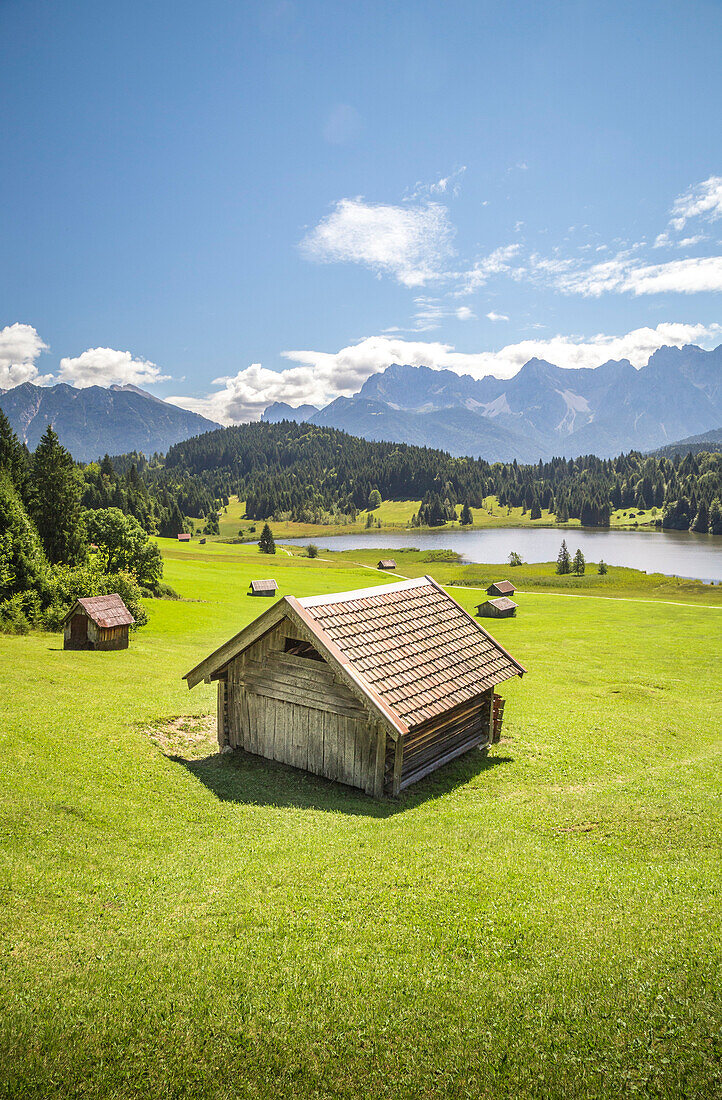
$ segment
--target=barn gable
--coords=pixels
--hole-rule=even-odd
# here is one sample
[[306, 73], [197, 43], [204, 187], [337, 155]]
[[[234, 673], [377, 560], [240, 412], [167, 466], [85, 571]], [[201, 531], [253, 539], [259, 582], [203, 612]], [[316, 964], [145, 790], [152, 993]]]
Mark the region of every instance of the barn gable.
[[218, 680], [219, 743], [263, 755], [363, 789], [372, 794], [395, 793], [455, 756], [496, 739], [494, 685], [524, 672], [524, 668], [432, 579], [425, 577], [384, 586], [301, 599], [287, 595], [184, 676], [191, 688], [203, 680]]

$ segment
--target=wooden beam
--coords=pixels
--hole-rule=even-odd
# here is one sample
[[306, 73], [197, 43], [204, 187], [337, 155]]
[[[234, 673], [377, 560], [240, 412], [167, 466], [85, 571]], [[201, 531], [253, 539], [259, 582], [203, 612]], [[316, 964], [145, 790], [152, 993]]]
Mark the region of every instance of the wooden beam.
[[217, 674], [220, 669], [241, 652], [257, 641], [286, 616], [288, 609], [285, 596], [232, 638], [217, 649], [182, 677], [187, 680], [190, 690], [203, 680], [210, 681], [212, 675]]
[[400, 790], [401, 777], [403, 762], [404, 743], [402, 738], [398, 738], [395, 746], [394, 763], [392, 785], [392, 796], [397, 796]]

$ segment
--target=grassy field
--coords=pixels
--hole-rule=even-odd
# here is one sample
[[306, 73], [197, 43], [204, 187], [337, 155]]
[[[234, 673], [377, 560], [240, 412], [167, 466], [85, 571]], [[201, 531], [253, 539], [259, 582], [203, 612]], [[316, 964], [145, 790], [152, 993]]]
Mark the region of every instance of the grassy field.
[[[547, 510], [542, 510], [542, 518], [532, 521], [529, 512], [522, 514], [522, 508], [502, 508], [495, 497], [489, 497], [485, 508], [472, 508], [473, 529], [562, 526], [566, 528], [580, 527], [579, 520], [573, 519], [562, 525], [557, 523], [556, 516]], [[274, 521], [272, 525], [276, 538], [327, 536], [334, 534], [352, 534], [366, 530], [368, 511], [360, 512], [355, 523], [346, 525], [321, 525], [283, 521]], [[237, 538], [241, 529], [243, 538], [254, 539], [261, 530], [262, 522], [245, 519], [245, 502], [233, 497], [225, 512], [221, 513], [219, 523], [221, 539]], [[375, 520], [380, 520], [384, 531], [407, 530], [410, 526], [411, 518], [418, 510], [421, 502], [417, 500], [403, 501], [383, 501], [380, 507], [371, 513]], [[609, 524], [612, 529], [651, 529], [661, 513], [657, 510], [621, 509], [612, 513]], [[459, 529], [459, 523], [451, 521], [440, 527], [419, 529], [438, 531]], [[250, 527], [255, 525], [257, 529], [255, 536]]]
[[[530, 669], [527, 677], [506, 685], [505, 737], [487, 759], [472, 753], [388, 803], [243, 754], [215, 755], [207, 720], [215, 704], [211, 686], [188, 693], [181, 674], [270, 603], [245, 596], [250, 577], [274, 575], [283, 594], [345, 590], [385, 579], [342, 554], [319, 562], [283, 554], [265, 560], [250, 546], [163, 544], [167, 580], [185, 599], [149, 603], [150, 622], [121, 653], [65, 653], [56, 635], [0, 638], [0, 706], [3, 766], [0, 1097], [368, 1097], [375, 1098], [618, 1097], [711, 1098], [720, 1095], [720, 751], [722, 602], [716, 589], [669, 594], [667, 603], [645, 580], [616, 569], [615, 599], [577, 598], [533, 585], [519, 597], [519, 618], [493, 623], [494, 633]], [[469, 579], [451, 563], [403, 560], [404, 572], [430, 572], [446, 582]], [[458, 587], [453, 594], [470, 609], [480, 594]], [[479, 578], [507, 570], [475, 565]]]

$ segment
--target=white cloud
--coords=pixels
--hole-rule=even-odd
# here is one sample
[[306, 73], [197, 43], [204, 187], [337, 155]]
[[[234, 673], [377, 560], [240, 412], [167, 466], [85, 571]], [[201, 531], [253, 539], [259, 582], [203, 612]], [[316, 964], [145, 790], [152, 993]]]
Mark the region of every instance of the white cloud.
[[134, 358], [130, 352], [101, 347], [88, 349], [78, 357], [61, 359], [58, 381], [65, 382], [78, 388], [85, 388], [95, 385], [107, 387], [112, 384], [130, 384], [141, 386], [168, 380], [170, 376], [161, 374], [159, 368], [152, 362], [142, 359]]
[[456, 319], [463, 321], [475, 319], [475, 316], [472, 310], [466, 306], [460, 306], [455, 312]]
[[364, 264], [379, 274], [390, 274], [407, 287], [422, 286], [442, 275], [445, 261], [450, 253], [453, 231], [444, 206], [437, 203], [408, 207], [367, 203], [359, 198], [339, 200], [330, 214], [308, 233], [301, 243], [301, 251], [307, 258], [321, 262], [351, 262]]
[[520, 251], [520, 244], [511, 244], [496, 249], [487, 256], [476, 262], [472, 268], [460, 274], [460, 282], [456, 295], [465, 295], [473, 293], [487, 282], [491, 276], [502, 273], [507, 273], [512, 270], [510, 262]]
[[509, 317], [506, 315], [498, 313], [494, 311], [491, 311], [486, 314], [486, 316], [489, 320], [493, 322], [500, 321], [508, 321]]
[[687, 192], [676, 199], [672, 207], [670, 225], [677, 231], [681, 231], [690, 218], [702, 216], [710, 220], [715, 220], [722, 217], [722, 176], [712, 176], [691, 188]]
[[404, 196], [404, 201], [411, 201], [421, 199], [426, 199], [434, 195], [450, 194], [456, 198], [460, 193], [460, 177], [466, 172], [466, 166], [461, 166], [448, 175], [428, 184], [417, 181], [412, 191]]
[[395, 363], [417, 365], [469, 374], [478, 378], [491, 373], [500, 378], [512, 377], [531, 357], [543, 358], [564, 368], [583, 367], [593, 368], [610, 359], [628, 358], [636, 368], [645, 365], [652, 353], [664, 345], [682, 346], [688, 343], [710, 344], [722, 338], [722, 325], [661, 323], [655, 328], [640, 328], [618, 337], [599, 334], [588, 339], [558, 335], [549, 339], [528, 340], [506, 346], [495, 352], [463, 353], [444, 343], [408, 340], [386, 336], [370, 337], [334, 353], [300, 350], [282, 352], [294, 365], [278, 373], [254, 364], [231, 377], [216, 379], [214, 384], [223, 388], [205, 398], [176, 397], [167, 399], [222, 423], [233, 423], [259, 418], [264, 408], [274, 401], [284, 401], [294, 406], [309, 403], [319, 406], [338, 396], [350, 396], [357, 392], [367, 378]]
[[579, 294], [585, 297], [597, 297], [609, 292], [630, 293], [636, 296], [660, 293], [693, 293], [722, 291], [722, 256], [689, 258], [653, 265], [645, 265], [631, 259], [628, 253], [622, 253], [614, 259], [594, 265], [585, 270], [563, 273], [557, 279], [555, 285], [564, 293]]
[[52, 381], [52, 375], [40, 375], [35, 362], [42, 352], [49, 349], [33, 326], [20, 323], [15, 323], [0, 329], [0, 390], [10, 389], [26, 382], [42, 385]]

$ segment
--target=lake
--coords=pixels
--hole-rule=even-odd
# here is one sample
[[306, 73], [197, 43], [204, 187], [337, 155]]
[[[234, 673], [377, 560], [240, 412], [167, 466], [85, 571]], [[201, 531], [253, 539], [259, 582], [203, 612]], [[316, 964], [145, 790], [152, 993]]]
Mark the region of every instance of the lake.
[[530, 563], [555, 560], [564, 537], [572, 556], [578, 547], [589, 562], [597, 563], [602, 558], [609, 564], [706, 581], [722, 582], [722, 537], [670, 531], [614, 531], [602, 529], [497, 528], [477, 531], [448, 530], [430, 533], [383, 532], [281, 540], [289, 544], [306, 545], [313, 542], [330, 549], [391, 548], [416, 547], [420, 549], [454, 549], [470, 562], [503, 563], [513, 549]]

